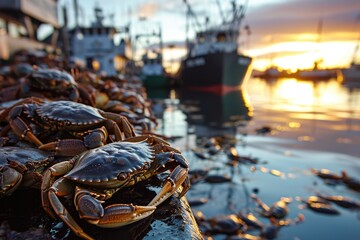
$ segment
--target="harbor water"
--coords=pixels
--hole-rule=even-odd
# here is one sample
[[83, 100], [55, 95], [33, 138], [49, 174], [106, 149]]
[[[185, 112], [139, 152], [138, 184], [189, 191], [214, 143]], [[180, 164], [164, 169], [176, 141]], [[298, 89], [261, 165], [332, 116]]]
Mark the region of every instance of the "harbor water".
[[[232, 96], [172, 91], [168, 93], [155, 93], [149, 90], [149, 97], [154, 99], [156, 104], [161, 104], [165, 107], [163, 115], [160, 110], [158, 134], [174, 137], [173, 145], [179, 148], [190, 162], [190, 171], [197, 172], [202, 169], [209, 176], [217, 177], [218, 181], [208, 181], [204, 178], [193, 182], [187, 196], [195, 216], [202, 212], [206, 219], [215, 219], [220, 216], [242, 213], [255, 215], [264, 225], [271, 225], [270, 219], [261, 215], [259, 207], [254, 200], [255, 196], [270, 207], [283, 197], [290, 198], [289, 212], [285, 218], [293, 221], [300, 215], [304, 217], [304, 221], [278, 228], [276, 239], [359, 239], [360, 233], [359, 223], [360, 219], [359, 209], [344, 208], [334, 204], [329, 205], [339, 214], [332, 215], [310, 209], [305, 202], [308, 197], [319, 195], [345, 197], [360, 202], [359, 189], [353, 189], [341, 182], [319, 178], [314, 172], [326, 169], [338, 176], [344, 173], [360, 182], [360, 88], [347, 87], [338, 83], [335, 79], [327, 81], [303, 81], [292, 79], [265, 80], [252, 78], [243, 89]], [[220, 137], [235, 148], [238, 154], [258, 161], [254, 163], [229, 164], [229, 149], [225, 143], [219, 151], [211, 152], [204, 142]], [[227, 235], [219, 233], [211, 236], [215, 239], [225, 239]], [[260, 236], [260, 230], [249, 230], [250, 234]]]

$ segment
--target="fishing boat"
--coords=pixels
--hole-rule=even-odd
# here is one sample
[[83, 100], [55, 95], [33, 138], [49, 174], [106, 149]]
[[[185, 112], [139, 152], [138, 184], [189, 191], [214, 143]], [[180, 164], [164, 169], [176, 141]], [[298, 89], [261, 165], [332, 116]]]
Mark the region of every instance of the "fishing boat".
[[157, 29], [148, 28], [149, 32], [140, 33], [135, 35], [135, 42], [136, 48], [139, 48], [138, 45], [147, 44], [140, 50], [145, 50], [145, 53], [143, 53], [140, 62], [139, 60], [140, 72], [140, 77], [143, 83], [146, 88], [165, 88], [169, 86], [169, 80], [163, 65], [163, 52], [162, 33], [161, 26]]
[[[90, 26], [83, 26], [78, 23], [77, 1], [75, 1], [75, 18], [76, 22], [75, 27], [68, 31], [70, 53], [69, 54], [70, 58], [73, 59], [82, 60], [85, 64], [87, 68], [98, 74], [112, 76], [127, 70], [125, 68], [130, 61], [131, 57], [131, 51], [129, 30], [129, 26], [119, 27], [115, 27], [113, 24], [109, 25], [105, 25], [103, 21], [105, 17], [102, 9], [98, 6], [94, 6], [94, 13], [95, 19]], [[115, 37], [117, 34], [121, 39], [118, 44], [115, 44]], [[110, 15], [111, 23], [114, 23], [113, 15]]]
[[318, 37], [317, 42], [318, 50], [317, 48], [316, 52], [318, 55], [317, 59], [314, 60], [314, 64], [312, 69], [299, 69], [294, 73], [291, 76], [300, 80], [309, 80], [313, 81], [328, 80], [338, 77], [337, 76], [336, 70], [332, 69], [326, 69], [320, 68], [320, 66], [323, 61], [323, 59], [320, 54], [320, 49], [321, 41], [323, 26], [323, 22], [322, 18], [320, 18], [318, 23], [317, 30], [317, 35]]
[[[252, 58], [239, 52], [239, 42], [240, 30], [246, 7], [247, 6], [237, 6], [234, 0], [232, 3], [232, 12], [225, 17], [225, 14], [221, 14], [222, 18], [222, 22], [220, 25], [208, 26], [203, 27], [199, 25], [196, 16], [188, 2], [184, 1], [187, 6], [187, 18], [191, 17], [195, 19], [197, 28], [202, 30], [196, 31], [196, 35], [193, 42], [187, 41], [187, 47], [188, 51], [186, 56], [182, 61], [179, 71], [179, 78], [183, 87], [192, 89], [224, 93], [238, 89], [244, 84], [251, 73], [251, 68]], [[250, 33], [249, 27], [244, 28]]]
[[290, 76], [301, 80], [312, 80], [316, 81], [323, 80], [329, 80], [337, 77], [337, 71], [334, 69], [320, 69], [318, 66], [321, 60], [316, 60], [314, 63], [314, 65], [313, 69], [304, 70], [300, 69], [298, 70]]
[[291, 73], [285, 70], [282, 70], [275, 66], [272, 66], [261, 72], [253, 72], [253, 76], [257, 78], [261, 78], [266, 80], [270, 80], [284, 78], [288, 78], [292, 76]]
[[360, 32], [359, 35], [354, 51], [350, 66], [346, 68], [341, 69], [338, 73], [338, 80], [342, 83], [346, 85], [360, 85], [360, 64], [359, 60], [357, 60], [360, 44]]
[[155, 52], [155, 57], [151, 57], [146, 53], [143, 55], [142, 60], [142, 65], [141, 69], [140, 78], [142, 79], [143, 83], [146, 88], [157, 88], [168, 87], [169, 85], [169, 81], [166, 75], [164, 68], [162, 64], [162, 55], [159, 53]]
[[355, 84], [360, 85], [360, 64], [353, 63], [347, 68], [341, 69], [339, 78], [341, 83], [342, 82], [344, 84]]
[[[31, 51], [40, 50], [54, 51], [56, 48], [59, 32], [59, 26], [57, 16], [57, 4], [55, 0], [40, 0], [36, 1], [20, 0], [15, 0], [11, 1], [0, 1], [0, 59], [5, 60], [9, 60], [12, 55], [17, 52], [23, 50]], [[53, 32], [47, 37], [42, 35], [42, 28], [45, 24], [53, 28]]]

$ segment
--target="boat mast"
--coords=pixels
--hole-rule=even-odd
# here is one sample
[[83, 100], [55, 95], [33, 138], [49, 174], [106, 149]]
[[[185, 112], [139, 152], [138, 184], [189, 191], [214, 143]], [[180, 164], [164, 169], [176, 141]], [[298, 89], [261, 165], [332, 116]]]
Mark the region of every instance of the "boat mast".
[[74, 2], [75, 21], [75, 28], [77, 29], [79, 26], [79, 14], [78, 1], [76, 0], [74, 0], [73, 4]]
[[186, 30], [185, 28], [186, 34], [186, 46], [189, 51], [189, 18], [192, 17], [190, 18], [194, 19], [193, 23], [196, 33], [198, 29], [199, 30], [200, 30], [201, 26], [195, 14], [187, 0], [183, 0], [187, 8], [186, 15]]
[[319, 20], [317, 32], [318, 33], [317, 46], [318, 59], [317, 58], [314, 62], [314, 68], [315, 70], [318, 69], [319, 64], [323, 61], [322, 57], [320, 55], [320, 49], [319, 49], [321, 41], [323, 25], [323, 21], [321, 17]]
[[223, 11], [222, 10], [221, 5], [219, 1], [220, 0], [216, 0], [216, 2], [218, 6], [219, 11], [222, 21], [223, 25], [226, 21], [225, 16]]
[[[360, 31], [359, 31], [356, 45], [354, 51], [352, 59], [351, 64], [352, 65], [356, 64], [357, 53], [358, 53], [360, 45]], [[360, 14], [357, 18], [357, 22], [358, 20], [360, 24]]]
[[233, 34], [232, 37], [232, 41], [236, 42], [237, 41], [240, 34], [240, 30], [242, 21], [245, 16], [245, 13], [248, 6], [248, 0], [246, 0], [244, 4], [237, 7], [236, 2], [235, 0], [234, 0], [230, 3], [232, 3], [232, 18], [230, 24], [229, 22], [231, 29], [237, 34]]
[[359, 34], [356, 46], [354, 52], [351, 64], [355, 64], [356, 62], [357, 52], [359, 51], [360, 39], [360, 32]]

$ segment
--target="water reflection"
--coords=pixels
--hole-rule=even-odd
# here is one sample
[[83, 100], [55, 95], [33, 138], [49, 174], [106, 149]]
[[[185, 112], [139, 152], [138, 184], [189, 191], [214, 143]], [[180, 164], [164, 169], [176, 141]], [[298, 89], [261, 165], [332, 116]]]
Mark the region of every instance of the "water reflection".
[[289, 78], [289, 79], [284, 78], [269, 82], [259, 79], [251, 79], [251, 83], [246, 86], [247, 90], [251, 96], [252, 99], [263, 101], [269, 103], [273, 109], [302, 112], [328, 110], [347, 110], [351, 111], [354, 110], [359, 111], [359, 104], [360, 88], [347, 88], [341, 85], [336, 80], [318, 82], [308, 81], [303, 81]]
[[[217, 216], [244, 213], [252, 213], [265, 225], [270, 221], [256, 212], [257, 205], [251, 197], [254, 193], [266, 203], [278, 201], [282, 197], [290, 197], [295, 200], [289, 205], [289, 219], [295, 219], [300, 214], [305, 215], [305, 221], [297, 226], [282, 228], [276, 239], [313, 239], [316, 233], [327, 239], [335, 239], [339, 238], [354, 239], [360, 234], [357, 221], [358, 217], [355, 212], [333, 206], [341, 214], [336, 216], [323, 215], [308, 208], [300, 208], [304, 203], [295, 199], [305, 199], [318, 193], [326, 195], [347, 197], [359, 201], [358, 192], [342, 184], [329, 184], [320, 180], [311, 173], [311, 169], [328, 169], [336, 174], [345, 171], [358, 180], [360, 165], [358, 148], [360, 141], [360, 89], [346, 87], [333, 80], [318, 82], [281, 79], [271, 82], [252, 78], [243, 92], [237, 92], [232, 95], [220, 96], [198, 92], [181, 92], [176, 96], [183, 107], [177, 107], [173, 98], [164, 115], [164, 135], [181, 135], [185, 137], [174, 143], [189, 160], [192, 173], [201, 172], [221, 180], [230, 177], [230, 181], [212, 183], [205, 181], [198, 181], [193, 184], [187, 195], [188, 200], [198, 203], [197, 199], [206, 200], [192, 208], [195, 213], [201, 212], [209, 219]], [[192, 151], [193, 148], [207, 148], [197, 140], [201, 138], [217, 140], [219, 135], [228, 133], [235, 137], [231, 144], [239, 154], [259, 158], [258, 164], [241, 164], [229, 165], [228, 149], [225, 145], [213, 155], [201, 158]], [[255, 130], [264, 126], [270, 126], [274, 131], [266, 135], [258, 135]], [[212, 239], [225, 239], [224, 235], [218, 234]], [[259, 231], [254, 230], [251, 234], [258, 235]]]
[[237, 127], [243, 125], [252, 118], [252, 110], [246, 92], [240, 90], [238, 91], [231, 92], [225, 95], [219, 95], [211, 93], [198, 91], [185, 91], [181, 92], [180, 101], [182, 106], [181, 108], [186, 116], [186, 120], [190, 128], [194, 128], [194, 132], [197, 137], [204, 137], [221, 136], [225, 134], [236, 135]]
[[356, 152], [356, 145], [360, 143], [359, 135], [354, 133], [359, 132], [360, 106], [360, 89], [348, 89], [337, 82], [333, 80], [317, 82], [309, 81], [301, 81], [294, 79], [282, 79], [270, 82], [259, 79], [251, 79], [247, 87], [251, 100], [254, 106], [254, 123], [259, 124], [270, 124], [277, 130], [276, 135], [279, 137], [294, 140], [299, 143], [297, 147], [302, 149], [323, 150], [335, 152], [339, 152], [359, 156]]

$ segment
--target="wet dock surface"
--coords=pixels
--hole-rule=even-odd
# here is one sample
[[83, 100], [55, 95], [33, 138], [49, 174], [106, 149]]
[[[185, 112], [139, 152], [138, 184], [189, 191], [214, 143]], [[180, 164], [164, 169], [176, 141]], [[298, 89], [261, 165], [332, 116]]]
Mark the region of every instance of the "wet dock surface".
[[[340, 178], [343, 171], [359, 184], [360, 162], [360, 153], [358, 149], [360, 142], [360, 88], [347, 89], [335, 81], [316, 82], [300, 81], [289, 79], [268, 82], [258, 79], [252, 79], [241, 93], [248, 111], [243, 111], [243, 121], [237, 123], [235, 130], [231, 127], [218, 128], [215, 116], [227, 110], [217, 108], [212, 101], [216, 96], [203, 97], [199, 95], [192, 100], [177, 98], [165, 100], [167, 107], [159, 130], [162, 134], [172, 136], [183, 136], [172, 143], [180, 149], [190, 162], [191, 170], [204, 177], [193, 177], [193, 183], [187, 197], [195, 214], [200, 211], [208, 220], [225, 215], [244, 213], [252, 213], [265, 225], [271, 225], [271, 220], [261, 215], [257, 204], [252, 197], [256, 196], [269, 206], [286, 196], [292, 200], [288, 205], [289, 211], [284, 219], [295, 220], [300, 214], [304, 216], [304, 221], [280, 228], [275, 239], [314, 239], [320, 236], [325, 239], [357, 239], [360, 234], [358, 226], [360, 219], [359, 208], [352, 209], [329, 203], [326, 207], [334, 208], [339, 214], [329, 214], [326, 209], [312, 209], [303, 202], [311, 196], [321, 195], [346, 197], [359, 204], [360, 200], [359, 189], [350, 187], [343, 180], [337, 181], [321, 178], [314, 174], [314, 170], [326, 169]], [[257, 163], [241, 162], [229, 163], [229, 146], [234, 146], [239, 155], [257, 159]], [[218, 138], [227, 139], [218, 152], [214, 152], [202, 142]], [[198, 108], [203, 103], [209, 103], [208, 112], [204, 116]], [[204, 234], [215, 239], [224, 239], [230, 234]], [[258, 236], [262, 234], [260, 230], [251, 230], [247, 233]], [[239, 105], [232, 112], [239, 119]], [[209, 229], [200, 226], [203, 232]], [[211, 176], [211, 181], [207, 180], [206, 176]], [[182, 106], [184, 102], [191, 103]], [[225, 96], [219, 101], [224, 101]]]

